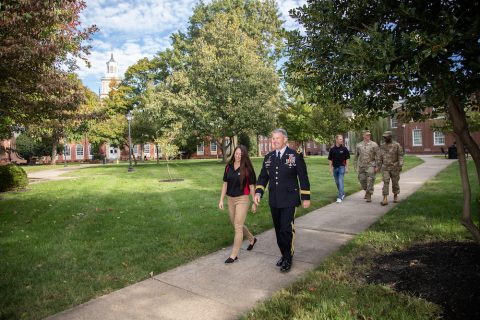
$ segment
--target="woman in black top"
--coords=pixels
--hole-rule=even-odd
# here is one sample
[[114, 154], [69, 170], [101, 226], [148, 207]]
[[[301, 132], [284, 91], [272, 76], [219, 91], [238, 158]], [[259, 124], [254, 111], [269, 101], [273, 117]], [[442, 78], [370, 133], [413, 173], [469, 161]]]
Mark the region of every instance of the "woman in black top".
[[[256, 181], [256, 175], [245, 146], [239, 144], [235, 149], [232, 157], [225, 168], [223, 179], [223, 183], [219, 205], [219, 209], [223, 210], [224, 206], [224, 196], [228, 195], [228, 205], [230, 220], [234, 228], [235, 232], [233, 248], [229, 258], [224, 263], [232, 263], [238, 259], [237, 257], [242, 243], [244, 234], [248, 237], [249, 243], [247, 250], [251, 250], [258, 240], [253, 236], [244, 223], [250, 204], [249, 196], [251, 195], [253, 200]], [[252, 212], [256, 213], [256, 205], [252, 203]]]

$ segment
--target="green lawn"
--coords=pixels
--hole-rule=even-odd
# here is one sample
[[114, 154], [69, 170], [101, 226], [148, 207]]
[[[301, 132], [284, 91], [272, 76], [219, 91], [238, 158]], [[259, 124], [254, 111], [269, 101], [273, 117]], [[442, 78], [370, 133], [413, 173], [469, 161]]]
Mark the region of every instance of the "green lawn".
[[[174, 177], [184, 179], [180, 182], [159, 182], [168, 177], [165, 163], [145, 163], [136, 167], [134, 173], [127, 173], [127, 165], [111, 165], [88, 168], [68, 173], [77, 179], [35, 184], [29, 185], [30, 191], [2, 194], [0, 202], [0, 319], [40, 319], [141, 280], [148, 278], [150, 272], [160, 273], [231, 244], [233, 240], [233, 233], [226, 210], [222, 212], [217, 209], [224, 166], [213, 160], [172, 161], [171, 167]], [[309, 157], [307, 161], [313, 198], [311, 210], [335, 201], [336, 190], [333, 178], [329, 176], [326, 157]], [[247, 220], [248, 227], [257, 234], [272, 227], [268, 205], [264, 200], [256, 216], [250, 215]], [[346, 176], [346, 193], [350, 194], [359, 190], [356, 174], [352, 172]], [[421, 163], [420, 158], [406, 157], [406, 169]], [[259, 170], [262, 159], [254, 159], [255, 167]], [[297, 213], [302, 216], [308, 211], [300, 208]]]
[[[473, 238], [460, 223], [462, 203], [462, 190], [460, 182], [458, 164], [449, 167], [411, 196], [403, 201], [367, 230], [356, 237], [338, 251], [326, 259], [324, 263], [291, 286], [278, 292], [269, 300], [244, 316], [245, 319], [438, 319], [441, 311], [438, 306], [417, 298], [396, 292], [384, 286], [368, 284], [358, 276], [368, 269], [376, 256], [407, 248], [413, 244], [432, 241], [464, 240]], [[478, 215], [479, 189], [473, 163], [469, 162], [470, 180], [473, 186], [472, 193], [472, 209], [478, 226]]]

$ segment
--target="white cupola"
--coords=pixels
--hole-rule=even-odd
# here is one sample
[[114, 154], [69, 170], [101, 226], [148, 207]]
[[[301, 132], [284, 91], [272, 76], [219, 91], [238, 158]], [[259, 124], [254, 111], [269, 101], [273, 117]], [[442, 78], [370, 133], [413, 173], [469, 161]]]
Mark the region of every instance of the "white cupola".
[[107, 64], [107, 71], [106, 76], [116, 77], [118, 72], [118, 65], [116, 61], [115, 61], [113, 57], [113, 53], [111, 53], [111, 57], [109, 61], [105, 64]]

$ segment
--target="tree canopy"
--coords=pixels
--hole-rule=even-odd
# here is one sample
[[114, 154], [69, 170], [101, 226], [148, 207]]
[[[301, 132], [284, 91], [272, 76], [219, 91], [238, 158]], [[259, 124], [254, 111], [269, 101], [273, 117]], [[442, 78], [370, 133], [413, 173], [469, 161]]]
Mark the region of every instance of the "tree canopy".
[[[442, 113], [451, 121], [458, 142], [467, 146], [475, 162], [478, 175], [480, 179], [480, 149], [471, 136], [465, 111], [479, 111], [480, 67], [480, 1], [459, 0], [455, 1], [430, 0], [426, 1], [405, 0], [401, 1], [361, 0], [311, 0], [308, 4], [291, 12], [304, 27], [305, 33], [295, 32], [290, 35], [288, 50], [290, 57], [287, 68], [289, 82], [316, 96], [323, 107], [332, 102], [344, 108], [351, 108], [356, 115], [371, 117], [383, 116], [397, 112], [407, 121], [411, 119], [420, 120]], [[469, 220], [468, 214], [464, 214], [463, 222], [480, 243], [480, 233]], [[465, 194], [469, 195], [468, 182], [463, 171]], [[392, 109], [394, 102], [401, 102], [400, 109]]]
[[[161, 51], [153, 59], [142, 59], [128, 69], [125, 78], [111, 98], [119, 100], [116, 104], [124, 106], [128, 109], [138, 108], [138, 121], [144, 121], [145, 116], [150, 116], [150, 128], [155, 127], [155, 141], [174, 131], [178, 133], [175, 139], [168, 135], [168, 141], [193, 141], [189, 137], [195, 136], [199, 138], [211, 137], [221, 139], [237, 135], [244, 132], [266, 133], [275, 122], [275, 112], [279, 98], [279, 79], [275, 64], [280, 57], [283, 47], [284, 34], [275, 1], [269, 0], [215, 0], [207, 4], [199, 1], [189, 22], [186, 33], [178, 32], [172, 36], [172, 49]], [[181, 124], [180, 128], [171, 124], [172, 119]]]
[[95, 25], [81, 30], [79, 14], [85, 6], [84, 0], [67, 1], [63, 0], [42, 1], [30, 0], [21, 1], [5, 0], [0, 5], [0, 78], [0, 134], [4, 137], [9, 137], [13, 129], [33, 123], [42, 121], [42, 117], [50, 115], [60, 109], [69, 110], [75, 109], [84, 99], [79, 83], [69, 75], [76, 67], [76, 58], [85, 60], [89, 50], [89, 46], [84, 44], [96, 30]]

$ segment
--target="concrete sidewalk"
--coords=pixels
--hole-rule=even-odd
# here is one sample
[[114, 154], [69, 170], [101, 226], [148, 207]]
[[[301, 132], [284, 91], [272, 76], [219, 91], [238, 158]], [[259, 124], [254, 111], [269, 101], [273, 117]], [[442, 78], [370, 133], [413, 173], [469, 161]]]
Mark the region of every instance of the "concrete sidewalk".
[[33, 172], [27, 174], [30, 183], [35, 183], [48, 181], [55, 180], [61, 180], [72, 179], [75, 177], [64, 176], [65, 173], [78, 170], [84, 168], [88, 167], [99, 166], [98, 164], [80, 164], [82, 165], [67, 166], [67, 167], [52, 169]]
[[[381, 184], [377, 184], [372, 203], [365, 203], [363, 190], [346, 198], [342, 204], [332, 203], [295, 220], [296, 237], [294, 263], [291, 271], [286, 274], [280, 273], [275, 263], [279, 256], [273, 228], [257, 236], [258, 242], [253, 250], [248, 252], [243, 249], [240, 253], [238, 262], [228, 265], [223, 263], [232, 248], [226, 248], [146, 280], [114, 292], [53, 316], [47, 319], [116, 319], [235, 319], [252, 308], [260, 301], [268, 298], [276, 291], [290, 284], [306, 272], [315, 268], [327, 256], [367, 228], [384, 214], [393, 208], [393, 202], [386, 206], [381, 206]], [[401, 199], [408, 197], [426, 182], [453, 162], [449, 160], [421, 155], [425, 162], [401, 175]], [[264, 198], [262, 206], [268, 205]]]

